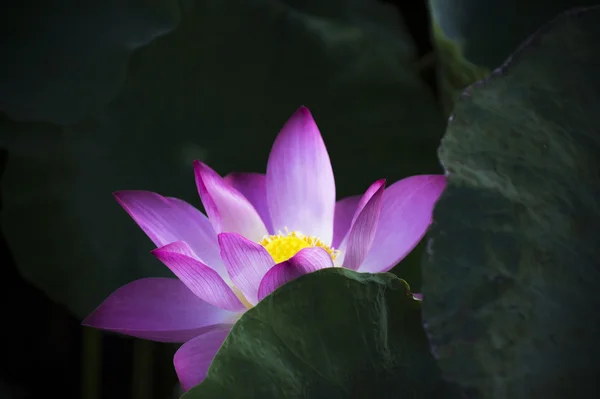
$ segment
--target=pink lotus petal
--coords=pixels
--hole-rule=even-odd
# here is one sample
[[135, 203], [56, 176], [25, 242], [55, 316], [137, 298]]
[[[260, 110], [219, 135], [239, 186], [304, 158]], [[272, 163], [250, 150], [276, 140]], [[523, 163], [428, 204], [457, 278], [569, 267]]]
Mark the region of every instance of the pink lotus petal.
[[193, 387], [200, 384], [206, 377], [209, 367], [216, 354], [225, 340], [232, 326], [211, 331], [198, 336], [183, 344], [177, 351], [174, 356], [174, 366], [183, 390], [187, 391]]
[[414, 299], [422, 301], [423, 299], [423, 294], [421, 293], [413, 293], [413, 297]]
[[333, 267], [333, 263], [329, 254], [324, 249], [317, 247], [309, 247], [301, 250], [289, 260], [282, 262], [276, 265], [269, 270], [261, 281], [258, 291], [258, 300], [260, 301], [275, 290], [286, 283], [306, 274], [328, 267]]
[[174, 198], [167, 198], [155, 193], [147, 191], [137, 191], [132, 190], [113, 193], [118, 202], [142, 229], [158, 248], [176, 241], [184, 241], [191, 247], [195, 254], [201, 261], [217, 271], [224, 277], [227, 276], [220, 256], [216, 233], [205, 215], [193, 206], [182, 200]]
[[347, 197], [340, 200], [336, 203], [334, 218], [334, 229], [332, 246], [338, 249], [343, 239], [349, 231], [353, 217], [358, 206], [361, 196], [350, 196], [352, 197]]
[[234, 188], [244, 195], [254, 207], [260, 216], [270, 234], [274, 234], [271, 218], [268, 206], [266, 190], [266, 177], [264, 174], [254, 173], [231, 173], [224, 177], [224, 180]]
[[385, 180], [383, 179], [372, 184], [367, 190], [360, 200], [355, 214], [352, 223], [350, 230], [344, 243], [344, 253], [343, 267], [353, 270], [357, 270], [367, 255], [372, 245], [379, 219], [385, 187]]
[[213, 306], [203, 301], [196, 296], [178, 279], [163, 278], [144, 278], [132, 282], [116, 290], [94, 311], [82, 322], [83, 325], [124, 334], [140, 338], [162, 342], [184, 342], [203, 332], [209, 331], [227, 324], [233, 324], [239, 315]]
[[221, 233], [218, 237], [219, 243], [221, 247], [221, 254], [231, 279], [235, 285], [244, 295], [248, 301], [252, 304], [258, 303], [258, 288], [263, 277], [275, 264], [274, 260], [264, 247], [247, 239], [240, 235], [235, 233]]
[[191, 249], [185, 242], [179, 241], [154, 250], [152, 253], [160, 260], [198, 297], [208, 303], [223, 309], [235, 312], [244, 312], [246, 308], [237, 297], [228, 284], [220, 277], [218, 273], [195, 258]]
[[261, 218], [251, 203], [237, 190], [225, 182], [224, 179], [208, 166], [199, 161], [194, 161], [194, 167], [198, 191], [209, 218], [214, 228], [217, 233], [226, 232], [236, 232], [254, 241], [258, 241], [268, 234], [267, 230]]
[[400, 180], [389, 187], [385, 192], [383, 198], [383, 203], [376, 233], [371, 249], [359, 269], [362, 272], [384, 272], [389, 270], [402, 260], [419, 242], [425, 234], [432, 220], [432, 212], [436, 202], [445, 188], [446, 182], [444, 175], [417, 175]]
[[380, 194], [381, 188], [385, 187], [386, 179], [380, 179], [370, 185], [365, 192], [360, 198], [355, 212], [352, 219], [351, 225], [354, 224], [360, 214], [369, 201], [371, 201], [372, 197], [376, 194]]
[[277, 137], [271, 151], [268, 162], [266, 178], [267, 198], [275, 231], [288, 229], [319, 238], [326, 244], [331, 244], [333, 236], [333, 222], [335, 203], [335, 182], [329, 157], [323, 139], [307, 107], [301, 107], [287, 122]]

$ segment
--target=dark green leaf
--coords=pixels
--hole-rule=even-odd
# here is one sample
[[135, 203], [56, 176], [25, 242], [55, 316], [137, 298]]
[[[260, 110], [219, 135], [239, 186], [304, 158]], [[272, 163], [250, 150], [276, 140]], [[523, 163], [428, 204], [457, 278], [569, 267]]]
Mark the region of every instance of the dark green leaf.
[[284, 4], [292, 10], [312, 17], [317, 20], [333, 21], [347, 26], [365, 29], [370, 33], [379, 36], [379, 40], [386, 40], [407, 51], [414, 52], [416, 48], [409, 38], [409, 34], [404, 29], [404, 22], [393, 5], [378, 0], [331, 0], [327, 1], [315, 0], [280, 0], [280, 3]]
[[362, 274], [339, 268], [332, 268], [309, 274], [283, 286], [246, 313], [234, 327], [212, 363], [206, 380], [182, 397], [186, 399], [259, 398], [267, 399], [294, 398], [454, 398], [451, 388], [440, 379], [421, 322], [420, 302], [413, 299], [407, 284], [391, 274]]
[[28, 7], [17, 5], [17, 1], [8, 0], [0, 5], [0, 44], [3, 60], [0, 64], [0, 109], [14, 119], [72, 124], [98, 111], [118, 93], [125, 78], [128, 60], [133, 50], [147, 44], [156, 37], [174, 29], [179, 19], [179, 7], [176, 0], [114, 0], [110, 1], [78, 0], [60, 0], [36, 2]]
[[486, 77], [490, 73], [489, 69], [476, 66], [464, 58], [462, 51], [459, 45], [446, 37], [439, 27], [436, 24], [433, 28], [436, 52], [435, 50], [435, 56], [427, 57], [421, 62], [426, 64], [436, 62], [438, 70], [440, 93], [445, 115], [450, 115], [454, 108], [454, 104], [458, 99], [463, 90], [470, 85]]
[[600, 7], [566, 13], [544, 27], [487, 80], [470, 88], [458, 103], [440, 151], [441, 160], [448, 171], [448, 187], [436, 207], [428, 260], [423, 267], [424, 317], [438, 363], [447, 379], [459, 383], [474, 398], [584, 398], [598, 396], [598, 371], [600, 324], [600, 265], [597, 248], [600, 235], [600, 115], [598, 102], [600, 61]]
[[434, 19], [448, 37], [460, 44], [467, 59], [475, 64], [491, 68], [495, 68], [505, 61], [512, 51], [541, 25], [563, 11], [576, 7], [598, 4], [598, 0], [530, 0], [526, 1], [518, 0], [429, 0], [430, 6]]
[[150, 253], [152, 243], [110, 196], [115, 190], [142, 189], [182, 198], [199, 207], [192, 169], [192, 159], [201, 159], [223, 174], [233, 171], [265, 172], [267, 157], [278, 130], [302, 103], [312, 110], [328, 147], [336, 175], [338, 197], [360, 194], [375, 180], [386, 176], [389, 183], [417, 173], [440, 173], [436, 152], [445, 122], [430, 92], [419, 77], [406, 35], [396, 35], [400, 46], [393, 40], [384, 40], [360, 27], [319, 19], [274, 2], [229, 0], [194, 2], [182, 9], [182, 20], [176, 29], [133, 54], [122, 93], [91, 121], [66, 127], [5, 122], [0, 131], [0, 147], [7, 147], [12, 154], [3, 180], [4, 210], [1, 224], [21, 272], [49, 295], [82, 316], [94, 309], [111, 291], [138, 277], [167, 275], [168, 271]]

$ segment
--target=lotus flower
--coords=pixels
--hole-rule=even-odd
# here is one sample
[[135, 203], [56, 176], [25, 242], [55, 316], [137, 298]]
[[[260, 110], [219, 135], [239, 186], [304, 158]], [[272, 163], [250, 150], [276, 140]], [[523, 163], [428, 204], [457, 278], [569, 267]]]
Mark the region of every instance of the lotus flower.
[[337, 202], [332, 168], [324, 142], [308, 109], [302, 106], [287, 122], [277, 137], [269, 157], [266, 174], [234, 173], [223, 178], [202, 162], [196, 161], [194, 167], [197, 188], [208, 217], [186, 202], [147, 191], [125, 191], [114, 193], [117, 200], [158, 248], [151, 252], [179, 278], [148, 278], [137, 280], [120, 288], [104, 301], [82, 324], [155, 341], [184, 343], [174, 356], [174, 364], [183, 388], [188, 389], [204, 380], [210, 364], [232, 326], [243, 313], [283, 284], [304, 274], [327, 267], [344, 267], [361, 272], [385, 272], [394, 266], [414, 248], [425, 233], [431, 221], [433, 207], [446, 184], [442, 175], [419, 175], [400, 180], [386, 189], [384, 179], [374, 182], [362, 196], [348, 197]]

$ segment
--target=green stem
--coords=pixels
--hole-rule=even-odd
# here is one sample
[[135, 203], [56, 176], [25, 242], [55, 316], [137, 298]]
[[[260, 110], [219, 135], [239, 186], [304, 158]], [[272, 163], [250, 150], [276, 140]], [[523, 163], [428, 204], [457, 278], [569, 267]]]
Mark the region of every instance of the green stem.
[[134, 342], [133, 366], [132, 381], [132, 399], [152, 399], [154, 391], [153, 386], [153, 362], [154, 342], [137, 339]]
[[81, 383], [81, 399], [100, 399], [101, 395], [102, 361], [102, 334], [99, 330], [83, 327], [82, 336], [82, 360]]

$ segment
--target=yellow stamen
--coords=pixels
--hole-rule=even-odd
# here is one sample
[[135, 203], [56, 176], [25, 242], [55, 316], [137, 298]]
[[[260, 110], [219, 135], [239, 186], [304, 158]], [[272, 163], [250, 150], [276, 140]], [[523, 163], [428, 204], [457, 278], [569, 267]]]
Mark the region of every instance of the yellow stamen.
[[324, 249], [330, 256], [332, 260], [335, 260], [339, 253], [339, 251], [327, 245], [315, 236], [305, 236], [298, 232], [292, 232], [284, 235], [282, 234], [268, 236], [259, 242], [268, 252], [276, 263], [280, 263], [289, 259], [302, 249], [310, 247], [319, 247]]

